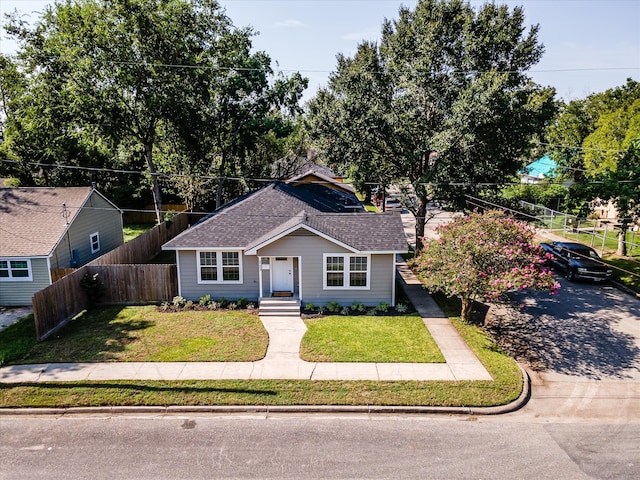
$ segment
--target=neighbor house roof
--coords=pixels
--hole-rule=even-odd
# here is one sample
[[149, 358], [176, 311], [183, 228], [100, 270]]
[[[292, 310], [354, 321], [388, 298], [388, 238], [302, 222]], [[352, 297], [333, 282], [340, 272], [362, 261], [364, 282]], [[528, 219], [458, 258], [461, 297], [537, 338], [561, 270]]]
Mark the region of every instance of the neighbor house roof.
[[307, 183], [308, 184], [318, 184], [318, 183], [330, 188], [339, 190], [350, 193], [354, 193], [353, 187], [349, 184], [343, 183], [335, 179], [335, 178], [313, 170], [309, 170], [286, 181], [287, 184], [290, 184], [295, 186]]
[[0, 257], [34, 257], [50, 255], [93, 191], [92, 187], [21, 187], [17, 188], [0, 188]]
[[165, 244], [162, 248], [171, 249], [236, 248], [248, 250], [256, 248], [298, 228], [303, 228], [327, 236], [357, 251], [405, 251], [406, 246], [401, 219], [398, 214], [377, 214], [365, 212], [352, 194], [335, 190], [319, 184], [303, 184], [295, 186], [280, 182], [274, 182], [223, 207]]
[[530, 176], [540, 178], [553, 177], [558, 166], [556, 162], [552, 158], [546, 155], [526, 166], [523, 173]]

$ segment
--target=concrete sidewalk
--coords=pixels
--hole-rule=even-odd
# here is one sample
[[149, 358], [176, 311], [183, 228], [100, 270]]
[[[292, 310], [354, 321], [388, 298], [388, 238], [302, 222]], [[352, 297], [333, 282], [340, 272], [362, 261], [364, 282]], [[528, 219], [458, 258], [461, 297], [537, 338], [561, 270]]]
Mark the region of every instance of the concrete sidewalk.
[[11, 366], [0, 368], [0, 382], [9, 383], [62, 381], [137, 380], [221, 380], [225, 379], [362, 380], [417, 380], [421, 381], [438, 380], [450, 381], [471, 380], [492, 380], [491, 376], [463, 340], [450, 322], [403, 261], [398, 257], [397, 269], [407, 295], [413, 303], [446, 360], [446, 363], [433, 364], [421, 363], [340, 363], [306, 362], [300, 359], [299, 349], [306, 327], [301, 318], [283, 317], [260, 317], [269, 335], [269, 345], [265, 358], [254, 362], [151, 362], [55, 363]]

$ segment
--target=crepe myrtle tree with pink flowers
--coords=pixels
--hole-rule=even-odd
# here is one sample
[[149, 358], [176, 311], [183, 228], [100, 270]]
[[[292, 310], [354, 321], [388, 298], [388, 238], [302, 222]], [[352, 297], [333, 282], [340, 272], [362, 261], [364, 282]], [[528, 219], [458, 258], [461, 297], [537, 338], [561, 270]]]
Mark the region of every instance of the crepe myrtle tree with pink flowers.
[[461, 318], [466, 322], [470, 321], [473, 301], [495, 302], [504, 301], [510, 291], [529, 289], [546, 290], [554, 294], [560, 286], [545, 265], [547, 258], [541, 247], [533, 243], [534, 228], [527, 223], [515, 220], [498, 211], [490, 211], [483, 213], [475, 212], [456, 218], [448, 224], [436, 228], [440, 238], [425, 241], [425, 247], [414, 263], [419, 277], [430, 292], [441, 292], [448, 296], [458, 297], [462, 304]]

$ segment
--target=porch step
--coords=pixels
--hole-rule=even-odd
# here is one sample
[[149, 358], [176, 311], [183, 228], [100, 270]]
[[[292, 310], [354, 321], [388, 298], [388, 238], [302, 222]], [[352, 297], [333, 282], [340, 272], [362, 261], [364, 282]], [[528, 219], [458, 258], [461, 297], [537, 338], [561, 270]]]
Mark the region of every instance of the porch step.
[[264, 298], [260, 300], [259, 307], [259, 315], [264, 316], [300, 316], [300, 310], [301, 308], [300, 301], [296, 299], [276, 298]]

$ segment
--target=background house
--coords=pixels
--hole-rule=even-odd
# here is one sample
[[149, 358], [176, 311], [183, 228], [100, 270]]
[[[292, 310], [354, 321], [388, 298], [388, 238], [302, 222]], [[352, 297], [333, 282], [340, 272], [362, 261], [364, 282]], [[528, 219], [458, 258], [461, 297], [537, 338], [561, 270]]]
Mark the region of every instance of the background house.
[[549, 178], [554, 178], [558, 165], [552, 158], [546, 155], [526, 166], [523, 171], [520, 172], [521, 183], [530, 184], [537, 184]]
[[[319, 183], [304, 181], [301, 175], [291, 182], [275, 182], [226, 205], [164, 245], [163, 249], [176, 251], [179, 294], [187, 299], [196, 301], [207, 294], [214, 299], [224, 298], [231, 300], [242, 298], [261, 301], [273, 297], [290, 297], [301, 304], [312, 303], [319, 306], [334, 300], [346, 306], [356, 302], [371, 306], [383, 302], [395, 305], [395, 254], [408, 251], [400, 215], [396, 213], [380, 214], [366, 212], [353, 193], [334, 180], [335, 185], [329, 185], [326, 177]], [[317, 174], [313, 173], [308, 178], [317, 180]]]
[[7, 306], [30, 305], [33, 294], [55, 281], [57, 269], [76, 268], [123, 244], [122, 212], [93, 187], [50, 188], [46, 187], [22, 187], [18, 188], [0, 188], [0, 305]]

